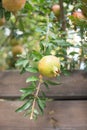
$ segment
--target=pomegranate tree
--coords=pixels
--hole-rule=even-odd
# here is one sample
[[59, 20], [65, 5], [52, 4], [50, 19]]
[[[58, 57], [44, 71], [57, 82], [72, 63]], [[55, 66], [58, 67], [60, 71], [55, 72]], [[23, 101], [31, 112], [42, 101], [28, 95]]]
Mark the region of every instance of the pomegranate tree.
[[[59, 4], [54, 2], [56, 1], [31, 0], [0, 0], [0, 16], [5, 18], [7, 22], [4, 27], [0, 28], [2, 31], [0, 35], [2, 34], [1, 42], [0, 45], [2, 46], [1, 51], [5, 50], [7, 55], [6, 60], [6, 62], [8, 69], [11, 68], [13, 69], [16, 68], [21, 70], [21, 73], [29, 73], [28, 77], [26, 79], [26, 83], [28, 83], [26, 87], [20, 89], [21, 93], [22, 92], [21, 96], [21, 100], [25, 103], [16, 110], [18, 112], [24, 111], [25, 115], [29, 115], [31, 120], [32, 119], [36, 118], [39, 114], [44, 112], [44, 109], [46, 105], [47, 98], [43, 87], [47, 88], [51, 85], [59, 85], [59, 78], [60, 72], [66, 74], [67, 74], [67, 69], [69, 69], [74, 70], [75, 66], [77, 69], [79, 62], [79, 67], [80, 65], [80, 58], [81, 60], [81, 64], [84, 59], [87, 61], [86, 55], [84, 55], [87, 50], [86, 51], [82, 50], [81, 54], [78, 58], [78, 61], [73, 57], [78, 53], [73, 50], [74, 51], [68, 53], [69, 48], [71, 50], [75, 47], [75, 49], [79, 48], [84, 49], [87, 45], [85, 45], [83, 37], [85, 33], [82, 31], [86, 31], [86, 27], [82, 27], [86, 24], [82, 24], [87, 21], [85, 20], [84, 20], [86, 16], [84, 12], [83, 14], [80, 9], [75, 8], [75, 6], [76, 2], [67, 0], [65, 1], [60, 0], [56, 2], [59, 2]], [[78, 35], [82, 38], [82, 42], [80, 39], [80, 44], [77, 45], [78, 37], [76, 37], [76, 43], [73, 43], [74, 39], [76, 35], [77, 31], [78, 31]], [[72, 22], [73, 22], [75, 26], [76, 26], [78, 30], [74, 31], [73, 30]], [[67, 16], [71, 15], [71, 17], [72, 23], [67, 17]], [[24, 6], [23, 11], [18, 12], [16, 16], [17, 11], [21, 10]], [[81, 34], [79, 33], [80, 27], [81, 29]], [[74, 6], [72, 8], [72, 2]], [[4, 49], [4, 46], [6, 46], [6, 49]], [[57, 80], [55, 80], [55, 77], [57, 77]], [[25, 3], [27, 4], [24, 8]], [[80, 11], [73, 11], [75, 10], [79, 10]], [[2, 25], [2, 20], [0, 24]], [[2, 38], [5, 37], [5, 40], [3, 39]], [[18, 53], [20, 55], [17, 57]], [[74, 35], [73, 32], [76, 34]], [[81, 27], [79, 25], [81, 24]]]

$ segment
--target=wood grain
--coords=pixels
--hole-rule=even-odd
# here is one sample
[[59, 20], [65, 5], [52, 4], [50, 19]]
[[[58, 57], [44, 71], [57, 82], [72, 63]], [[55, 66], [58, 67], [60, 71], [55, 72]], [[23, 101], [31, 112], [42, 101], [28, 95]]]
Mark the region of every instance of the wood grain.
[[24, 118], [23, 113], [16, 113], [15, 111], [22, 103], [23, 102], [15, 101], [11, 101], [1, 100], [0, 103], [0, 130], [30, 130], [28, 129], [35, 130], [39, 130], [37, 129], [44, 130], [55, 130], [53, 129], [62, 130], [87, 130], [87, 101], [58, 101], [48, 102], [45, 110], [45, 114], [44, 115], [39, 117], [38, 120], [34, 121], [30, 120], [29, 117], [25, 117]]
[[87, 130], [87, 127], [82, 128], [84, 127], [80, 128], [81, 127], [77, 128], [72, 127], [74, 128], [55, 128], [57, 129], [53, 128], [40, 128], [42, 127], [39, 128], [35, 127], [37, 128], [30, 127], [32, 128], [26, 127], [14, 127], [16, 128], [12, 127], [8, 126], [10, 127], [1, 127], [1, 130]]
[[[17, 97], [18, 98], [20, 97], [21, 93], [19, 93], [19, 89], [23, 87], [27, 87], [28, 84], [25, 83], [26, 78], [32, 74], [28, 73], [21, 75], [20, 74], [18, 71], [7, 71], [3, 72], [0, 72], [0, 98], [4, 98], [2, 99], [0, 99], [0, 130], [40, 130], [66, 130], [87, 130], [87, 84], [87, 73], [83, 71], [76, 71], [72, 72], [69, 76], [63, 76], [63, 74], [60, 78], [61, 85], [53, 86], [48, 87], [50, 88], [49, 91], [44, 88], [44, 86], [42, 86], [43, 92], [44, 90], [47, 96], [47, 97], [51, 97], [58, 100], [50, 102], [47, 103], [47, 106], [45, 110], [45, 114], [44, 115], [39, 117], [38, 120], [34, 121], [32, 121], [28, 118], [30, 117], [25, 117], [24, 118], [23, 113], [16, 113], [15, 111], [18, 107], [22, 105], [23, 102], [18, 101]], [[52, 80], [56, 81], [58, 80], [54, 79]], [[73, 100], [68, 100], [71, 99]], [[78, 99], [80, 100], [75, 100]], [[8, 99], [9, 97], [9, 101]]]
[[[49, 88], [50, 88], [49, 90], [45, 89], [42, 85], [43, 92], [44, 90], [45, 92], [47, 96], [47, 97], [51, 97], [57, 99], [87, 99], [87, 73], [83, 71], [76, 71], [72, 72], [69, 76], [61, 76], [59, 82], [61, 82], [61, 85], [53, 86], [50, 85]], [[18, 97], [22, 94], [19, 91], [19, 89], [25, 87], [29, 85], [25, 83], [26, 78], [32, 74], [28, 73], [21, 75], [20, 74], [18, 71], [6, 71], [8, 72], [4, 71], [6, 72], [0, 72], [0, 97], [3, 98], [13, 97], [14, 98]], [[54, 79], [52, 79], [56, 81], [58, 80]]]

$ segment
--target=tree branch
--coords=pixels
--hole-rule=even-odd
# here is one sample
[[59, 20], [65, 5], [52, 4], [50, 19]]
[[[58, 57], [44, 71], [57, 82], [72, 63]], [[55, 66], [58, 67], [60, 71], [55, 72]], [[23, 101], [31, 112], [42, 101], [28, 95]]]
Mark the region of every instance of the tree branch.
[[66, 29], [66, 22], [64, 13], [63, 0], [59, 0], [60, 8], [60, 17], [62, 24], [62, 30], [65, 31]]
[[40, 76], [39, 84], [38, 84], [36, 93], [35, 94], [34, 99], [31, 110], [32, 110], [30, 117], [30, 119], [33, 119], [34, 113], [34, 109], [36, 104], [36, 100], [38, 96], [40, 89], [42, 81], [42, 76]]

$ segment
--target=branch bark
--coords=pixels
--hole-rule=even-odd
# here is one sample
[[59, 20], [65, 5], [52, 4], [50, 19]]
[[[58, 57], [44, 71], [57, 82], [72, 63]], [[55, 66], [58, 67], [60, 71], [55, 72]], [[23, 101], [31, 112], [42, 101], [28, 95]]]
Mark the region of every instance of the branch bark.
[[63, 0], [59, 0], [60, 8], [60, 17], [62, 24], [62, 30], [65, 31], [66, 29], [66, 22], [64, 12]]
[[32, 106], [32, 111], [30, 117], [31, 121], [33, 119], [35, 106], [36, 105], [36, 101], [39, 93], [42, 82], [43, 82], [41, 74], [39, 77], [40, 81], [39, 79], [39, 84], [38, 84], [36, 92], [34, 96], [34, 100]]

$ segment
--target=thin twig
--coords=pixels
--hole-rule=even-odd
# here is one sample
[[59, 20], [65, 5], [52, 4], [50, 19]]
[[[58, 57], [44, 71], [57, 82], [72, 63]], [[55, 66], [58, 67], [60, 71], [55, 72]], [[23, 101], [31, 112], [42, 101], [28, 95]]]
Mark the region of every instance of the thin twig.
[[32, 111], [30, 117], [30, 119], [33, 119], [34, 113], [34, 109], [36, 104], [36, 100], [38, 96], [40, 90], [41, 84], [42, 83], [40, 79], [38, 86], [37, 85], [37, 90], [35, 94], [34, 100], [32, 106]]

